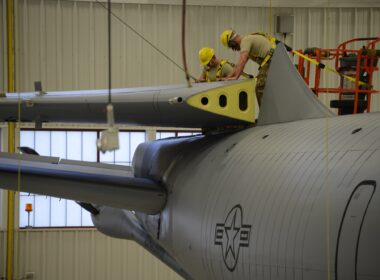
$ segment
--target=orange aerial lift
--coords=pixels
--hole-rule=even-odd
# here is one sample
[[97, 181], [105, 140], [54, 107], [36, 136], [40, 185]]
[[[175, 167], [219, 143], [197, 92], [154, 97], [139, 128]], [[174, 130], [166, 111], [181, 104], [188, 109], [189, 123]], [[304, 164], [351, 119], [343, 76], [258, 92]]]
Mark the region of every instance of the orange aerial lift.
[[[373, 89], [373, 76], [375, 72], [379, 70], [377, 65], [380, 54], [380, 50], [375, 47], [380, 41], [380, 37], [372, 37], [370, 38], [356, 38], [342, 43], [335, 49], [308, 48], [303, 51], [299, 50], [297, 51], [305, 56], [298, 56], [297, 69], [305, 81], [317, 96], [323, 93], [339, 93], [339, 99], [330, 101], [330, 107], [337, 108], [340, 115], [356, 113], [370, 112], [371, 102], [371, 95], [380, 91]], [[327, 88], [321, 87], [321, 72], [324, 68], [329, 71], [337, 73], [340, 77], [339, 83], [338, 87]], [[361, 41], [363, 47], [359, 49], [354, 49], [348, 45]], [[314, 82], [311, 78], [311, 63], [317, 65], [314, 74]], [[326, 66], [322, 61], [333, 61], [333, 67]], [[315, 84], [310, 85], [311, 81]]]

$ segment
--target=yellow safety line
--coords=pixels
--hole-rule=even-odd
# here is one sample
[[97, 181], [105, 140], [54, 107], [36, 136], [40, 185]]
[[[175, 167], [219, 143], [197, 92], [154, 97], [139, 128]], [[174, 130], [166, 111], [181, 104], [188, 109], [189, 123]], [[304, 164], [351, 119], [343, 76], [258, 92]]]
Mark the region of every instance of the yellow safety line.
[[[352, 77], [345, 75], [339, 72], [335, 69], [328, 66], [313, 59], [295, 50], [292, 50], [293, 53], [309, 61], [317, 66], [322, 69], [325, 69], [329, 71], [337, 74], [342, 77], [355, 83], [356, 83], [356, 79]], [[358, 81], [358, 84], [361, 85], [365, 85], [367, 84], [361, 81]]]

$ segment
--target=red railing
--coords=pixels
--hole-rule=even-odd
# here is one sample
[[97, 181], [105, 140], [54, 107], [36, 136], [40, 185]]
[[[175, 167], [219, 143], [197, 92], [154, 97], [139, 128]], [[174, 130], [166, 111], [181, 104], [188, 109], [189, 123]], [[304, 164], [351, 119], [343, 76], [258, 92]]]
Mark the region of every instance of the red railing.
[[[380, 38], [376, 37], [377, 38], [356, 38], [342, 43], [335, 49], [322, 49], [318, 48], [306, 49], [305, 51], [299, 50], [299, 52], [303, 53], [320, 63], [325, 63], [322, 61], [334, 60], [334, 67], [337, 72], [350, 76], [355, 79], [354, 88], [345, 88], [344, 78], [335, 74], [331, 74], [340, 77], [339, 86], [334, 88], [325, 88], [320, 86], [321, 82], [321, 73], [327, 70], [323, 70], [319, 67], [315, 67], [314, 80], [314, 84], [311, 88], [317, 96], [322, 93], [338, 93], [340, 102], [342, 99], [342, 94], [347, 93], [354, 93], [353, 113], [358, 113], [359, 95], [366, 102], [365, 107], [367, 112], [370, 112], [371, 100], [371, 95], [379, 92], [379, 90], [372, 89], [373, 77], [374, 72], [378, 71], [379, 69], [376, 65], [380, 55], [380, 50], [376, 50], [376, 45], [380, 42]], [[310, 86], [311, 76], [311, 62], [301, 57], [298, 57], [297, 69], [307, 84]], [[360, 49], [349, 49], [347, 45], [357, 42], [361, 42], [366, 40], [367, 44]], [[342, 61], [353, 57], [354, 68], [352, 62], [350, 66], [346, 66], [342, 65]], [[367, 73], [367, 75], [365, 83], [361, 83], [361, 74]], [[347, 73], [347, 70], [355, 70], [355, 73]], [[341, 113], [340, 108], [338, 113]], [[365, 98], [362, 97], [364, 93]]]

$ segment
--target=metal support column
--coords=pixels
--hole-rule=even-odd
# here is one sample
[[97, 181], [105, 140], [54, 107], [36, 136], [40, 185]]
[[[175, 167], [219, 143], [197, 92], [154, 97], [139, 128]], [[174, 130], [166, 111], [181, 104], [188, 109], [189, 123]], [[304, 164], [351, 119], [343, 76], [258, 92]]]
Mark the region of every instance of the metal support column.
[[[14, 0], [7, 0], [7, 60], [8, 92], [14, 92], [15, 87], [14, 72]], [[14, 203], [15, 193], [12, 191], [8, 191], [8, 203], [7, 226], [7, 245], [6, 268], [6, 280], [13, 280], [14, 241]], [[15, 152], [15, 122], [8, 122], [8, 152]]]

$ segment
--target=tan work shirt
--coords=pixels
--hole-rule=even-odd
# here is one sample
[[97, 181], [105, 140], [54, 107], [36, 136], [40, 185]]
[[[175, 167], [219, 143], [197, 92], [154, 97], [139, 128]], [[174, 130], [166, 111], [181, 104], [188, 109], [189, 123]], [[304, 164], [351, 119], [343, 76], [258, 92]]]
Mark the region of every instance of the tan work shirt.
[[249, 57], [251, 59], [259, 64], [261, 64], [263, 60], [269, 52], [272, 47], [272, 44], [270, 40], [269, 40], [265, 37], [261, 35], [255, 34], [257, 35], [251, 35], [251, 34], [243, 37], [241, 41], [240, 48], [240, 53], [248, 51]]
[[206, 65], [203, 69], [203, 74], [206, 79], [207, 82], [213, 82], [217, 80], [217, 78], [222, 78], [226, 77], [233, 72], [233, 67], [227, 62], [228, 63], [223, 63], [225, 64], [221, 66], [219, 65], [215, 67], [210, 68], [207, 66]]

